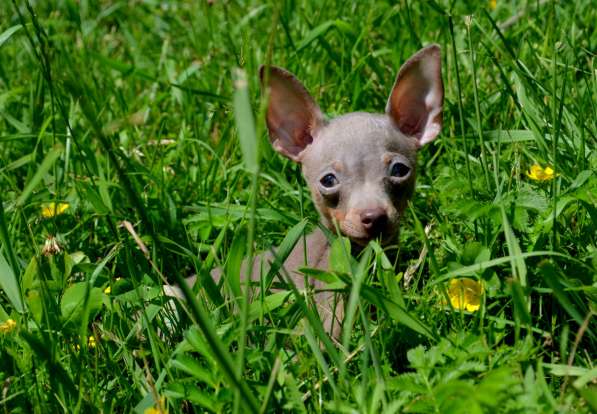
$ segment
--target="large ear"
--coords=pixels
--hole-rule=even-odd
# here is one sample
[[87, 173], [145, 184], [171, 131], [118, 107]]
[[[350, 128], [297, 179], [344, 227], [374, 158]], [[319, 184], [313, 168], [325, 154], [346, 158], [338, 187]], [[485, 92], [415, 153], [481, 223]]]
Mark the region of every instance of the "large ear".
[[441, 53], [439, 45], [433, 44], [422, 49], [415, 54], [401, 67], [387, 103], [386, 111], [399, 130], [406, 135], [416, 137], [420, 147], [434, 140], [441, 130], [442, 120], [443, 94], [443, 84], [441, 76]]
[[275, 150], [295, 161], [300, 161], [300, 153], [312, 142], [315, 131], [323, 125], [324, 119], [320, 109], [303, 85], [298, 81], [296, 77], [286, 70], [273, 66], [267, 68], [263, 66], [259, 69], [262, 88], [267, 80], [269, 88], [269, 100], [266, 120], [271, 142]]

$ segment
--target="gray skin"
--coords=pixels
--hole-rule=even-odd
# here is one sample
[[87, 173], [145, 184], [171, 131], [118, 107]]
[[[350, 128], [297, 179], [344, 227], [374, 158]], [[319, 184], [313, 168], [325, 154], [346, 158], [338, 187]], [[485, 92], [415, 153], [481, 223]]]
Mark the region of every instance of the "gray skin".
[[[416, 156], [418, 148], [435, 139], [441, 130], [443, 97], [440, 49], [438, 45], [431, 45], [414, 54], [401, 68], [389, 96], [385, 114], [349, 113], [326, 122], [320, 109], [304, 87], [291, 73], [278, 67], [261, 68], [260, 73], [262, 83], [270, 94], [266, 120], [272, 145], [279, 153], [302, 165], [302, 171], [324, 226], [335, 233], [337, 228], [357, 246], [365, 246], [370, 240], [379, 239], [383, 245], [397, 239], [401, 217], [415, 189]], [[305, 289], [305, 277], [299, 270], [302, 266], [328, 271], [330, 243], [320, 228], [306, 236], [305, 242], [299, 242], [284, 263], [284, 273], [288, 275], [299, 290]], [[325, 329], [336, 339], [340, 337], [344, 308], [343, 297], [325, 289], [325, 283], [310, 278], [307, 283], [315, 290], [314, 301]], [[271, 252], [256, 256], [250, 278], [257, 281], [266, 274], [273, 259]], [[164, 286], [166, 295], [182, 298], [182, 292], [175, 286]], [[217, 283], [221, 279], [222, 271], [218, 268], [211, 273]], [[247, 280], [249, 265], [245, 262], [241, 278]], [[192, 286], [196, 278], [192, 277], [186, 280]]]
[[[387, 115], [363, 113], [351, 113], [334, 119], [318, 132], [309, 146], [301, 153], [302, 170], [322, 219], [322, 223], [331, 230], [335, 230], [335, 220], [343, 235], [360, 245], [364, 245], [373, 238], [380, 237], [384, 243], [394, 239], [398, 232], [401, 215], [414, 191], [417, 141], [401, 133]], [[337, 185], [327, 189], [320, 180], [328, 174], [333, 174], [337, 180]], [[392, 168], [398, 163], [410, 170], [403, 176], [392, 176]], [[373, 221], [370, 227], [364, 218], [369, 213]]]

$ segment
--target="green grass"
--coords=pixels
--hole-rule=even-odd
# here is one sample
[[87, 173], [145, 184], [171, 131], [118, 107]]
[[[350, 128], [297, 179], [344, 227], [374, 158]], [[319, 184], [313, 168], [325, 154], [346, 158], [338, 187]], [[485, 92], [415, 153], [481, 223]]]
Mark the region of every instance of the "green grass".
[[[267, 1], [133, 1], [11, 1], [0, 8], [0, 370], [1, 412], [143, 412], [161, 399], [168, 412], [455, 412], [585, 413], [597, 411], [596, 331], [597, 265], [597, 10], [591, 0], [545, 1], [452, 2]], [[353, 325], [338, 345], [323, 334], [316, 314], [300, 294], [263, 291], [248, 301], [235, 281], [241, 259], [272, 246], [292, 247], [318, 219], [297, 166], [277, 154], [268, 146], [257, 76], [259, 64], [275, 63], [296, 73], [330, 116], [356, 110], [381, 112], [400, 63], [425, 44], [441, 43], [446, 96], [442, 137], [420, 153], [418, 187], [402, 231], [397, 255], [374, 246], [350, 260], [336, 244], [331, 279], [349, 295]], [[445, 302], [450, 279], [464, 276], [478, 280], [485, 286], [481, 306], [477, 312], [458, 311]], [[162, 277], [174, 282], [197, 273], [202, 282], [176, 318], [161, 291]], [[533, 164], [554, 167], [555, 179], [535, 182], [525, 174]], [[65, 213], [44, 219], [41, 208], [51, 202], [69, 204]], [[210, 282], [210, 269], [224, 267], [228, 276], [222, 287]]]

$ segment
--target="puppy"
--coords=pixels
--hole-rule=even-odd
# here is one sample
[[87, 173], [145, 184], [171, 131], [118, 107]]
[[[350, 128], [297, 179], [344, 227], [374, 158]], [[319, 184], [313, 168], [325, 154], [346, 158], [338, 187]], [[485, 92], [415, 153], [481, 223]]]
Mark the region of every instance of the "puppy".
[[[288, 71], [274, 66], [260, 69], [261, 84], [270, 91], [266, 120], [271, 144], [276, 151], [301, 165], [303, 174], [321, 218], [322, 225], [334, 233], [337, 229], [355, 245], [362, 247], [375, 238], [383, 243], [397, 239], [402, 216], [415, 187], [416, 167], [416, 155], [419, 148], [435, 139], [440, 132], [442, 124], [443, 86], [441, 75], [441, 54], [439, 45], [429, 45], [410, 57], [400, 69], [388, 99], [384, 114], [353, 112], [327, 121], [317, 104], [299, 80]], [[306, 243], [299, 242], [285, 261], [283, 267], [298, 289], [305, 289], [305, 276], [297, 270], [304, 266], [328, 271], [330, 244], [322, 229], [318, 229], [306, 236]], [[315, 302], [325, 328], [335, 337], [339, 338], [344, 312], [343, 300], [329, 291], [321, 291], [326, 285], [318, 280], [308, 280], [315, 290]], [[250, 279], [259, 280], [274, 259], [270, 252], [256, 257]], [[165, 286], [166, 295], [182, 297], [181, 292], [175, 287]], [[217, 269], [212, 274], [217, 283], [223, 273]], [[196, 278], [192, 277], [186, 280], [192, 286]], [[246, 265], [241, 278], [246, 279]]]

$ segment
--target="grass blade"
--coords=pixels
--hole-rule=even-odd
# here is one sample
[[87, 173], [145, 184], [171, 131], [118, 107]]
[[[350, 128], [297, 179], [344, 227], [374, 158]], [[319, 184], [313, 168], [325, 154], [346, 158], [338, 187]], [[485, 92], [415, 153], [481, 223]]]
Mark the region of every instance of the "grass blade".
[[234, 105], [234, 111], [241, 149], [245, 166], [250, 173], [257, 174], [259, 159], [259, 144], [255, 132], [255, 125], [251, 108], [248, 89], [248, 83], [246, 73], [238, 68], [235, 72], [234, 86], [235, 84]]
[[2, 33], [0, 35], [0, 49], [4, 43], [8, 40], [9, 40], [12, 35], [22, 28], [22, 26], [20, 25], [16, 25], [9, 28]]
[[63, 149], [59, 145], [48, 152], [48, 153], [31, 179], [27, 184], [23, 190], [21, 194], [17, 199], [15, 203], [17, 207], [22, 207], [33, 191], [37, 186], [41, 182], [45, 175], [52, 167], [61, 154]]
[[500, 206], [503, 229], [509, 254], [512, 261], [512, 270], [514, 277], [518, 279], [522, 288], [526, 290], [527, 284], [527, 270], [520, 246], [516, 237], [511, 227], [506, 214], [504, 206]]

